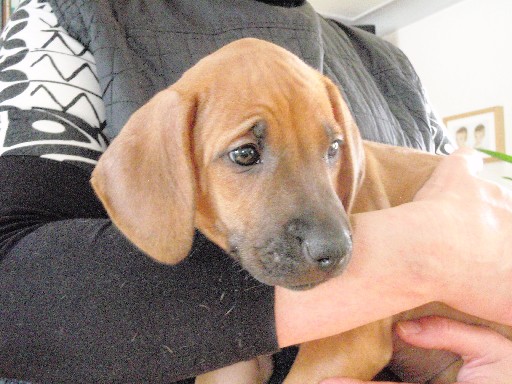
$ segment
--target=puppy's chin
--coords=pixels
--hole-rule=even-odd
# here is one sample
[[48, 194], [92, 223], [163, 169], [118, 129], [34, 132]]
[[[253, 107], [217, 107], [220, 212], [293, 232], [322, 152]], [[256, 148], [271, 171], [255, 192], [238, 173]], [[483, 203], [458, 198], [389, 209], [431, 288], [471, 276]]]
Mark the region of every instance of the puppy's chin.
[[295, 291], [303, 291], [312, 289], [325, 282], [341, 274], [344, 270], [351, 256], [349, 255], [345, 257], [335, 270], [333, 270], [328, 273], [324, 273], [317, 271], [301, 271], [301, 267], [296, 270], [291, 269], [284, 271], [269, 270], [258, 263], [255, 263], [253, 258], [246, 258], [238, 252], [232, 252], [231, 255], [254, 279], [266, 285], [273, 286], [278, 286]]
[[286, 286], [278, 285], [281, 286], [284, 288], [294, 291], [304, 291], [312, 289], [323, 283], [329, 279], [325, 279], [325, 280], [318, 282], [311, 283], [300, 285], [294, 285]]
[[307, 290], [312, 289], [334, 277], [334, 275], [326, 276], [317, 277], [316, 275], [314, 279], [308, 277], [298, 278], [292, 275], [290, 276], [274, 276], [263, 271], [259, 270], [252, 270], [248, 267], [244, 267], [255, 279], [264, 284], [271, 286], [279, 286], [290, 290], [297, 291], [303, 291]]

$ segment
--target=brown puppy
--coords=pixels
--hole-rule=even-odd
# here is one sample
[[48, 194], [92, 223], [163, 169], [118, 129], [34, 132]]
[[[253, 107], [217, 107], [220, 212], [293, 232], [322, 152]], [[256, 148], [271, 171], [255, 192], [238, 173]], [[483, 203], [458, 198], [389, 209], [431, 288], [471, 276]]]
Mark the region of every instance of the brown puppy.
[[[271, 285], [279, 285], [292, 289], [307, 289], [341, 273], [350, 258], [352, 246], [347, 212], [357, 212], [394, 206], [411, 200], [438, 162], [437, 157], [416, 151], [363, 142], [346, 105], [332, 82], [289, 52], [273, 44], [255, 39], [243, 39], [228, 45], [202, 60], [183, 75], [179, 81], [153, 98], [135, 113], [101, 158], [93, 174], [92, 183], [113, 221], [134, 244], [159, 262], [173, 264], [180, 262], [190, 250], [195, 227], [229, 253], [258, 280]], [[325, 377], [342, 376], [370, 379], [388, 363], [392, 355], [391, 326], [396, 319], [387, 319], [332, 338], [308, 343], [303, 346], [286, 383], [315, 383]], [[202, 383], [263, 383], [268, 377], [270, 367], [267, 360], [237, 364], [235, 370], [223, 369], [197, 379]], [[408, 359], [405, 353], [395, 360], [398, 371]], [[437, 304], [434, 312], [446, 315], [454, 312]], [[411, 312], [401, 317], [416, 317], [419, 312]], [[412, 161], [415, 165], [412, 170], [407, 167]], [[437, 373], [441, 367], [431, 367]]]
[[248, 39], [231, 44], [202, 60], [183, 75], [177, 83], [158, 94], [134, 114], [100, 160], [93, 174], [92, 183], [113, 221], [135, 245], [160, 262], [174, 264], [185, 258], [189, 252], [195, 227], [236, 258], [247, 270], [264, 283], [298, 289], [314, 286], [341, 272], [351, 253], [350, 229], [344, 209], [352, 204], [360, 172], [361, 144], [355, 129], [345, 129], [344, 116], [349, 116], [336, 88], [329, 80], [283, 49], [261, 41]]

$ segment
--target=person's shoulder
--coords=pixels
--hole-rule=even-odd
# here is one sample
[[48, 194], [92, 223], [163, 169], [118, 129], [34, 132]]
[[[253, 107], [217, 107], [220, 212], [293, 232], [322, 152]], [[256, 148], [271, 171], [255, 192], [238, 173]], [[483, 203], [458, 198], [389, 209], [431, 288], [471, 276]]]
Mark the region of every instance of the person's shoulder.
[[356, 50], [358, 54], [363, 60], [366, 66], [377, 66], [376, 70], [383, 67], [394, 67], [403, 70], [412, 68], [409, 60], [405, 54], [395, 45], [375, 34], [360, 27], [346, 25], [336, 20], [330, 19], [325, 19], [333, 30], [343, 33], [347, 38], [352, 47]]

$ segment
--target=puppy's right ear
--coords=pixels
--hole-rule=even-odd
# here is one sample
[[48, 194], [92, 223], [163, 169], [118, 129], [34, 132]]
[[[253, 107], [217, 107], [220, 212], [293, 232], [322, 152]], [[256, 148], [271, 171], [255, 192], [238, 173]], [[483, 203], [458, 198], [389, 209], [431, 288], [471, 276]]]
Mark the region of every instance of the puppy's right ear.
[[342, 98], [340, 91], [332, 81], [326, 77], [323, 77], [332, 107], [334, 116], [337, 122], [344, 131], [344, 147], [342, 150], [342, 165], [343, 169], [340, 173], [338, 192], [344, 207], [347, 212], [351, 212], [355, 199], [363, 180], [365, 167], [365, 158], [362, 140], [358, 129], [346, 103]]
[[167, 264], [176, 264], [187, 256], [191, 248], [194, 234], [195, 190], [195, 178], [191, 150], [191, 138], [195, 115], [196, 104], [194, 100], [187, 99], [170, 88], [160, 92], [146, 104], [134, 113], [119, 134], [101, 157], [92, 175], [91, 183], [112, 220], [125, 236], [139, 248], [157, 261]]

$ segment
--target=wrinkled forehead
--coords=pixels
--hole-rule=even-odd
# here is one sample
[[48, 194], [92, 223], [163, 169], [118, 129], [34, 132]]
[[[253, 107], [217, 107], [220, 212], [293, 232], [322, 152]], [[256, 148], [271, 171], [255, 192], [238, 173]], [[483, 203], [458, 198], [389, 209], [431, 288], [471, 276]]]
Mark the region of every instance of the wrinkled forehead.
[[289, 134], [293, 140], [311, 140], [312, 135], [326, 136], [326, 132], [335, 132], [337, 128], [328, 91], [322, 75], [292, 54], [278, 47], [259, 49], [252, 46], [242, 46], [241, 49], [222, 51], [216, 53], [203, 60], [186, 75], [183, 79], [197, 91], [198, 110], [196, 121], [201, 142], [211, 142], [213, 137], [219, 146], [224, 146], [249, 132], [253, 126], [261, 122], [266, 129], [265, 134], [269, 140], [271, 135], [277, 140], [287, 140], [285, 136]]
[[328, 112], [329, 98], [322, 75], [295, 56], [286, 51], [243, 51], [229, 57], [221, 57], [209, 70], [208, 83], [203, 83], [202, 103], [214, 103], [216, 108], [230, 112], [237, 112], [260, 110], [261, 113], [280, 114], [289, 113], [294, 115], [298, 113], [315, 112], [320, 114]]
[[311, 73], [306, 76], [302, 73], [295, 72], [291, 69], [281, 70], [274, 68], [265, 71], [260, 68], [254, 68], [254, 71], [240, 71], [241, 76], [227, 76], [224, 80], [219, 81], [204, 94], [200, 109], [207, 113], [203, 115], [213, 118], [218, 122], [236, 126], [250, 120], [264, 120], [267, 126], [275, 129], [291, 129], [288, 125], [292, 125], [296, 135], [301, 135], [301, 127], [307, 125], [308, 130], [314, 129], [317, 124], [333, 125], [335, 123], [331, 105], [325, 85], [316, 73]]

